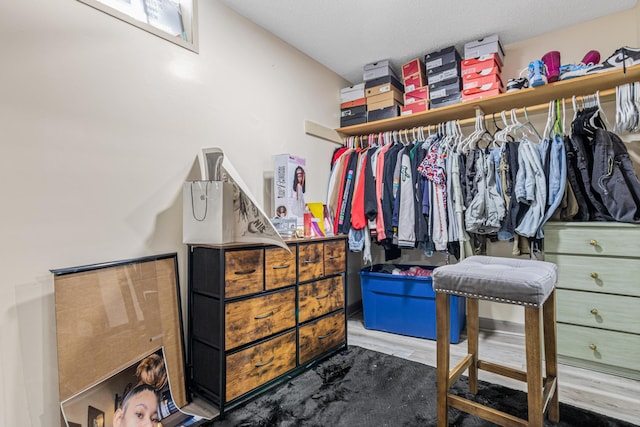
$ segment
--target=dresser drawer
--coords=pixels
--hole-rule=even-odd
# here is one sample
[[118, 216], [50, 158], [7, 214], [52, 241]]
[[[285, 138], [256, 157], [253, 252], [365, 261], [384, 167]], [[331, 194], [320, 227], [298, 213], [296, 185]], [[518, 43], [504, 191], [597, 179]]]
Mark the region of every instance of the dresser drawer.
[[315, 318], [329, 313], [340, 308], [344, 308], [344, 295], [343, 276], [335, 276], [333, 277], [305, 284], [299, 286], [298, 294], [299, 302], [299, 322], [304, 323]]
[[226, 357], [226, 370], [227, 374], [226, 391], [226, 402], [230, 401], [275, 378], [295, 368], [296, 364], [296, 335], [294, 330], [283, 335]]
[[345, 319], [344, 310], [340, 312], [299, 328], [299, 356], [300, 364], [304, 364], [311, 359], [346, 341], [345, 332]]
[[556, 223], [548, 222], [544, 229], [544, 253], [553, 253], [610, 256], [636, 257], [640, 255], [637, 244], [640, 240], [640, 227], [631, 224], [615, 223]]
[[545, 260], [557, 264], [558, 268], [558, 288], [572, 289], [613, 294], [640, 296], [640, 286], [637, 281], [640, 276], [640, 260], [636, 259], [597, 257], [593, 257], [573, 255], [545, 254]]
[[225, 253], [225, 294], [226, 298], [231, 298], [259, 292], [264, 289], [264, 252], [261, 248], [256, 250], [230, 251]]
[[324, 275], [324, 243], [307, 243], [299, 245], [298, 270], [299, 280], [300, 282], [312, 280], [323, 277]]
[[292, 246], [290, 252], [282, 248], [270, 248], [265, 251], [265, 290], [271, 290], [294, 284], [296, 281], [296, 247]]
[[618, 331], [640, 334], [640, 298], [568, 290], [556, 289], [557, 321]]
[[635, 370], [640, 369], [640, 335], [610, 331], [580, 326], [557, 323], [558, 340], [558, 354], [584, 360]]
[[225, 309], [225, 349], [228, 350], [288, 329], [295, 326], [295, 289], [289, 289], [278, 292], [237, 302], [227, 303]]
[[346, 258], [345, 243], [343, 240], [324, 242], [324, 275], [329, 275], [343, 273], [346, 269]]

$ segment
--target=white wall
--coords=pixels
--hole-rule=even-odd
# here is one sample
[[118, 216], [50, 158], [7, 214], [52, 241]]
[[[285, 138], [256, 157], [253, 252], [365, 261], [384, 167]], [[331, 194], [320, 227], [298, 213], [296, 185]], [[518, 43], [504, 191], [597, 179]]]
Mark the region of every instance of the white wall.
[[4, 278], [0, 283], [0, 426], [57, 426], [59, 421], [53, 280], [48, 270], [177, 251], [181, 283], [186, 289], [186, 257], [182, 240], [181, 183], [190, 176], [200, 147], [221, 146], [259, 201], [263, 201], [263, 174], [272, 170], [272, 154], [292, 153], [307, 159], [307, 201], [325, 200], [331, 153], [337, 145], [305, 135], [303, 125], [305, 118], [332, 127], [339, 127], [339, 90], [347, 82], [225, 7], [218, 1], [200, 0], [200, 54], [193, 53], [74, 0], [0, 1], [0, 126], [2, 149], [0, 163], [2, 208], [0, 215], [1, 256]]

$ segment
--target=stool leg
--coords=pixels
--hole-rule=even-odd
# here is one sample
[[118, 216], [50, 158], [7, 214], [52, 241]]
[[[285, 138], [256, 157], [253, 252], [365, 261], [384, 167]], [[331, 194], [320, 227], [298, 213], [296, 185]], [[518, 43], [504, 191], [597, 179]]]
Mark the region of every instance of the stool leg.
[[548, 417], [550, 421], [559, 422], [559, 401], [557, 377], [557, 352], [556, 321], [555, 298], [555, 289], [549, 296], [543, 306], [543, 318], [545, 353], [545, 368], [547, 378], [556, 378], [556, 385], [554, 390], [552, 391], [553, 395], [549, 403], [548, 410]]
[[436, 295], [436, 318], [437, 374], [437, 423], [438, 427], [448, 427], [448, 399], [447, 401], [449, 373], [450, 369], [449, 365], [450, 361], [449, 355], [450, 335], [450, 299], [448, 294], [438, 292]]
[[478, 390], [478, 346], [479, 322], [478, 299], [466, 298], [467, 314], [467, 339], [468, 353], [472, 355], [472, 362], [468, 369], [468, 378], [469, 392], [472, 394], [477, 394]]
[[543, 427], [542, 372], [541, 337], [540, 334], [540, 309], [533, 307], [525, 307], [525, 333], [526, 363], [528, 399], [528, 426], [535, 427]]

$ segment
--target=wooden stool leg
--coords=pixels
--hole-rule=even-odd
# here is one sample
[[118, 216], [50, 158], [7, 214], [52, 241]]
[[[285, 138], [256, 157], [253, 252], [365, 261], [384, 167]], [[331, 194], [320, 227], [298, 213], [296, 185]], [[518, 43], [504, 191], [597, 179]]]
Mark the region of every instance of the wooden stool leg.
[[467, 338], [468, 354], [472, 354], [472, 359], [471, 364], [468, 369], [468, 378], [469, 392], [472, 394], [477, 394], [478, 390], [478, 346], [479, 322], [478, 299], [466, 298], [467, 314]]
[[449, 368], [450, 359], [449, 355], [450, 335], [450, 299], [448, 294], [438, 292], [436, 295], [436, 318], [437, 374], [437, 423], [438, 427], [448, 427], [448, 399], [447, 401], [449, 375], [450, 367]]
[[534, 427], [543, 427], [543, 405], [542, 394], [543, 390], [542, 373], [542, 364], [540, 326], [540, 309], [533, 307], [525, 307], [525, 333], [526, 363], [528, 399], [528, 425]]
[[550, 421], [559, 422], [559, 401], [557, 377], [558, 372], [557, 367], [557, 349], [555, 303], [555, 289], [549, 296], [543, 306], [543, 318], [545, 357], [545, 363], [546, 377], [556, 379], [555, 385], [555, 389], [550, 392], [554, 394], [549, 402], [548, 411], [548, 417]]

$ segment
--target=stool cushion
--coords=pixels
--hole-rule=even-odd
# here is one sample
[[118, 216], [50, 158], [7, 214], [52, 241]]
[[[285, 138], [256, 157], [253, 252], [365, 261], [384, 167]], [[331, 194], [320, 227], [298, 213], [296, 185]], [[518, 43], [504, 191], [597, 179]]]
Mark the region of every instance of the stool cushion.
[[511, 258], [486, 256], [471, 256], [456, 264], [442, 266], [435, 268], [432, 275], [434, 291], [448, 293], [478, 299], [493, 300], [498, 302], [531, 306], [541, 306], [553, 290], [557, 279], [557, 268], [555, 264], [549, 262]]

